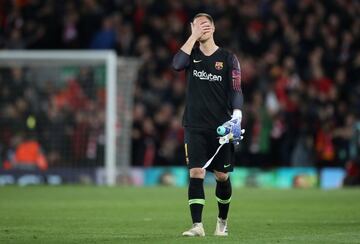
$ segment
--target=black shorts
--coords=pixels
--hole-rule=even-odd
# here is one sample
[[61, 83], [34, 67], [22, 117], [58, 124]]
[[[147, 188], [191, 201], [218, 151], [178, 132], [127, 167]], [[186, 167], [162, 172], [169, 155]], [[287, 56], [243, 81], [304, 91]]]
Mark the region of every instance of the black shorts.
[[[214, 155], [218, 147], [219, 147], [218, 136], [215, 130], [197, 129], [185, 127], [185, 156], [187, 165], [189, 169], [194, 168], [199, 168], [203, 167], [208, 160]], [[234, 145], [231, 143], [226, 143], [220, 150], [211, 163], [206, 170], [212, 171], [216, 170], [220, 172], [232, 172], [234, 165]]]

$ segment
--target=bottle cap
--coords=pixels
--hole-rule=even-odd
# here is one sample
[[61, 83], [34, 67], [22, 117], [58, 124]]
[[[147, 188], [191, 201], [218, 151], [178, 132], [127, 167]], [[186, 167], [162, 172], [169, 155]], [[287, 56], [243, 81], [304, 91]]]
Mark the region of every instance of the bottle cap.
[[223, 126], [219, 126], [217, 129], [217, 134], [221, 136], [225, 135], [226, 131], [226, 128]]

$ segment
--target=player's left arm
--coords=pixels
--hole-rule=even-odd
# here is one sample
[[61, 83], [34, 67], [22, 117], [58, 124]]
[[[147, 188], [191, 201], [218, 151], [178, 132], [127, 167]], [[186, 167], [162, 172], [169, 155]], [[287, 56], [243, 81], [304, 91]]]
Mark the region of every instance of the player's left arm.
[[240, 64], [237, 58], [234, 54], [230, 54], [228, 59], [229, 71], [229, 93], [232, 107], [233, 111], [232, 118], [221, 126], [220, 125], [217, 129], [218, 134], [222, 136], [219, 140], [220, 144], [228, 143], [231, 139], [235, 144], [236, 143], [243, 139], [243, 135], [245, 132], [245, 130], [241, 128], [242, 112], [243, 100], [243, 94], [241, 88], [241, 73]]
[[231, 104], [233, 109], [233, 113], [232, 118], [237, 118], [241, 124], [242, 116], [242, 109], [244, 100], [242, 91], [241, 86], [241, 71], [240, 64], [236, 56], [237, 55], [231, 54], [229, 58], [230, 70], [229, 68], [230, 76], [230, 88]]

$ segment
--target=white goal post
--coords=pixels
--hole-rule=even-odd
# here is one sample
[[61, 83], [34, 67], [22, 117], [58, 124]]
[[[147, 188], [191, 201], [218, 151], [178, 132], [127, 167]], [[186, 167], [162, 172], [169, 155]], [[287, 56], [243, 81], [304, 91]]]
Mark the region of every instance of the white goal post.
[[[106, 115], [105, 124], [105, 165], [106, 184], [111, 186], [116, 184], [117, 170], [117, 147], [116, 149], [117, 141], [117, 100], [118, 64], [118, 59], [114, 51], [96, 51], [64, 50], [58, 51], [48, 50], [40, 51], [36, 50], [28, 51], [23, 50], [21, 51], [0, 51], [0, 66], [9, 66], [23, 63], [27, 64], [32, 61], [36, 61], [45, 65], [51, 65], [52, 62], [66, 62], [66, 63], [79, 65], [88, 63], [103, 64], [105, 65], [106, 99], [105, 111]], [[129, 159], [128, 162], [121, 163], [122, 166], [129, 166]], [[132, 94], [130, 90], [130, 96]]]

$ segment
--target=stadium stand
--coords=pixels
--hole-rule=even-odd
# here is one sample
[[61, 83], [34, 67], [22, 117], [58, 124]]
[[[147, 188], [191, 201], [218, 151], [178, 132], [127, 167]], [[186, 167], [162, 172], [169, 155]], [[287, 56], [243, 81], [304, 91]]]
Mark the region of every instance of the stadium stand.
[[[342, 0], [304, 1], [289, 0], [265, 1], [258, 0], [242, 1], [240, 6], [236, 0], [167, 1], [83, 0], [74, 1], [28, 0], [0, 1], [0, 49], [115, 49], [119, 55], [140, 57], [143, 61], [139, 73], [134, 96], [135, 102], [133, 114], [134, 120], [132, 135], [133, 150], [132, 159], [133, 165], [183, 165], [183, 133], [181, 122], [186, 87], [184, 74], [177, 74], [170, 69], [171, 58], [189, 34], [188, 23], [196, 12], [207, 12], [215, 18], [217, 31], [215, 38], [219, 45], [226, 47], [237, 53], [241, 64], [242, 74], [242, 85], [245, 97], [244, 119], [243, 126], [248, 131], [237, 156], [239, 165], [268, 167], [275, 166], [344, 166], [351, 159], [350, 152], [353, 142], [353, 129], [356, 122], [360, 120], [360, 33], [359, 2]], [[92, 126], [87, 114], [104, 108], [96, 103], [93, 90], [83, 90], [80, 79], [69, 85], [68, 92], [78, 92], [84, 95], [81, 100], [73, 101], [65, 94], [54, 94], [50, 88], [43, 94], [28, 85], [22, 70], [13, 69], [0, 73], [0, 153], [2, 162], [9, 160], [9, 154], [14, 151], [19, 139], [16, 132], [30, 130], [24, 122], [35, 112], [40, 124], [35, 130], [50, 166], [66, 164], [62, 151], [69, 149], [73, 157], [87, 165], [86, 153], [90, 138], [80, 134], [89, 132], [84, 125]], [[56, 108], [64, 100], [81, 108], [70, 111]], [[52, 141], [51, 130], [63, 131], [60, 141]], [[48, 104], [48, 108], [38, 109], [38, 103]], [[47, 121], [45, 128], [41, 126], [41, 120]], [[73, 147], [65, 150], [64, 145]]]

